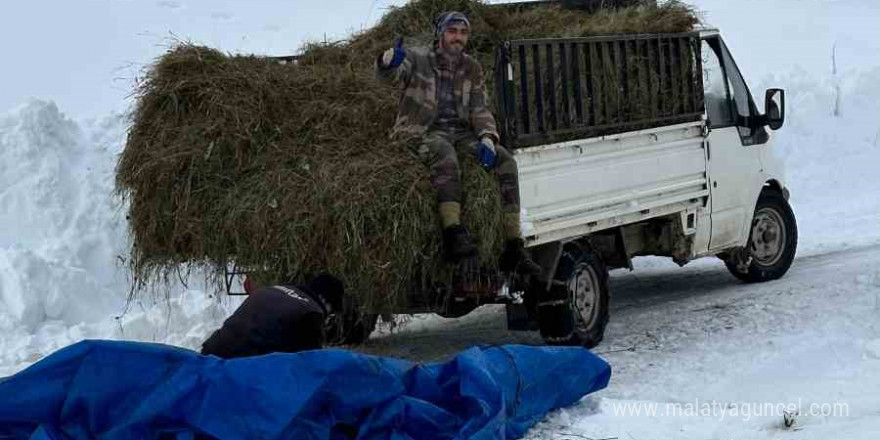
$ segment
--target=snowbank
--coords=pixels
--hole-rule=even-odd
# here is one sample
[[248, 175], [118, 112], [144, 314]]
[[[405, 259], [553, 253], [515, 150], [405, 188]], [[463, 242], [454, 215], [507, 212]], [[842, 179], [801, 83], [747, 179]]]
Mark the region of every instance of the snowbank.
[[778, 134], [778, 147], [785, 157], [793, 207], [798, 218], [801, 238], [800, 255], [880, 242], [880, 179], [876, 176], [880, 161], [880, 59], [875, 65], [837, 75], [815, 75], [797, 67], [781, 75], [766, 78], [760, 83], [768, 87], [775, 83], [785, 88], [787, 96], [787, 124]]
[[169, 303], [162, 298], [143, 298], [126, 312], [128, 285], [120, 257], [127, 252], [126, 229], [120, 208], [111, 196], [115, 158], [121, 147], [126, 127], [126, 120], [120, 114], [79, 124], [64, 116], [53, 102], [32, 101], [0, 117], [0, 201], [0, 369], [0, 376], [9, 374], [61, 347], [84, 338], [118, 338], [166, 342], [196, 348], [206, 333], [215, 328], [228, 313], [231, 301], [221, 302], [198, 291], [180, 291]]

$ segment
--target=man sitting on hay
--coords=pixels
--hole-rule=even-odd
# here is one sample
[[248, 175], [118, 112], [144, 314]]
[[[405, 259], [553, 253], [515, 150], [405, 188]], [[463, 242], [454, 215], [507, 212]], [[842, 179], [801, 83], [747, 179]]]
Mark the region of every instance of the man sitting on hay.
[[519, 188], [517, 166], [513, 156], [501, 145], [494, 117], [488, 108], [483, 70], [477, 61], [463, 52], [470, 34], [470, 22], [462, 12], [442, 13], [436, 20], [436, 41], [433, 49], [423, 48], [403, 49], [401, 40], [377, 58], [377, 75], [381, 79], [403, 88], [393, 135], [411, 137], [417, 140], [411, 144], [415, 153], [430, 170], [432, 185], [438, 193], [439, 214], [443, 230], [444, 254], [451, 263], [474, 257], [477, 253], [477, 246], [461, 222], [462, 177], [455, 147], [473, 151], [482, 167], [496, 175], [500, 188], [503, 215], [502, 226], [505, 246], [498, 265], [502, 271], [538, 274], [542, 270], [525, 252], [520, 226]]

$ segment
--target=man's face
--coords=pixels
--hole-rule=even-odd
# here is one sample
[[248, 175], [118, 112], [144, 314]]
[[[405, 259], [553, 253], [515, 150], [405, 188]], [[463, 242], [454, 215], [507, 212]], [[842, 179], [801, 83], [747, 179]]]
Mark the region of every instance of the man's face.
[[468, 41], [469, 35], [469, 28], [464, 23], [458, 22], [454, 22], [447, 26], [442, 37], [442, 47], [447, 51], [458, 54], [463, 51]]

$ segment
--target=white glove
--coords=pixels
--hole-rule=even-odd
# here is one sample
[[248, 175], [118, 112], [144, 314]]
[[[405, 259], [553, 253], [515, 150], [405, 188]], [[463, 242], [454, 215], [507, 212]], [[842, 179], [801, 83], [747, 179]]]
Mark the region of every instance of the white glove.
[[382, 64], [386, 67], [391, 67], [395, 68], [399, 66], [403, 61], [406, 57], [406, 51], [403, 47], [403, 38], [399, 38], [396, 43], [395, 46], [385, 51], [382, 56]]
[[394, 56], [394, 48], [390, 48], [384, 52], [382, 56], [382, 62], [385, 67], [389, 66]]
[[494, 154], [496, 151], [496, 147], [493, 140], [491, 136], [483, 136], [481, 140]]
[[382, 65], [386, 67], [388, 67], [388, 66], [394, 58], [394, 49], [393, 47], [389, 49], [385, 51], [386, 52], [382, 54]]

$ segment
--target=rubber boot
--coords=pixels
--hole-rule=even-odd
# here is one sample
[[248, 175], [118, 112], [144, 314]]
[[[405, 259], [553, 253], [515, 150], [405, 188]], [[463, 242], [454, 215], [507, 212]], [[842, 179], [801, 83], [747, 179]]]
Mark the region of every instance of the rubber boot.
[[465, 258], [473, 257], [477, 255], [477, 246], [468, 232], [461, 224], [448, 227], [443, 230], [443, 240], [446, 259], [451, 262], [457, 262]]

